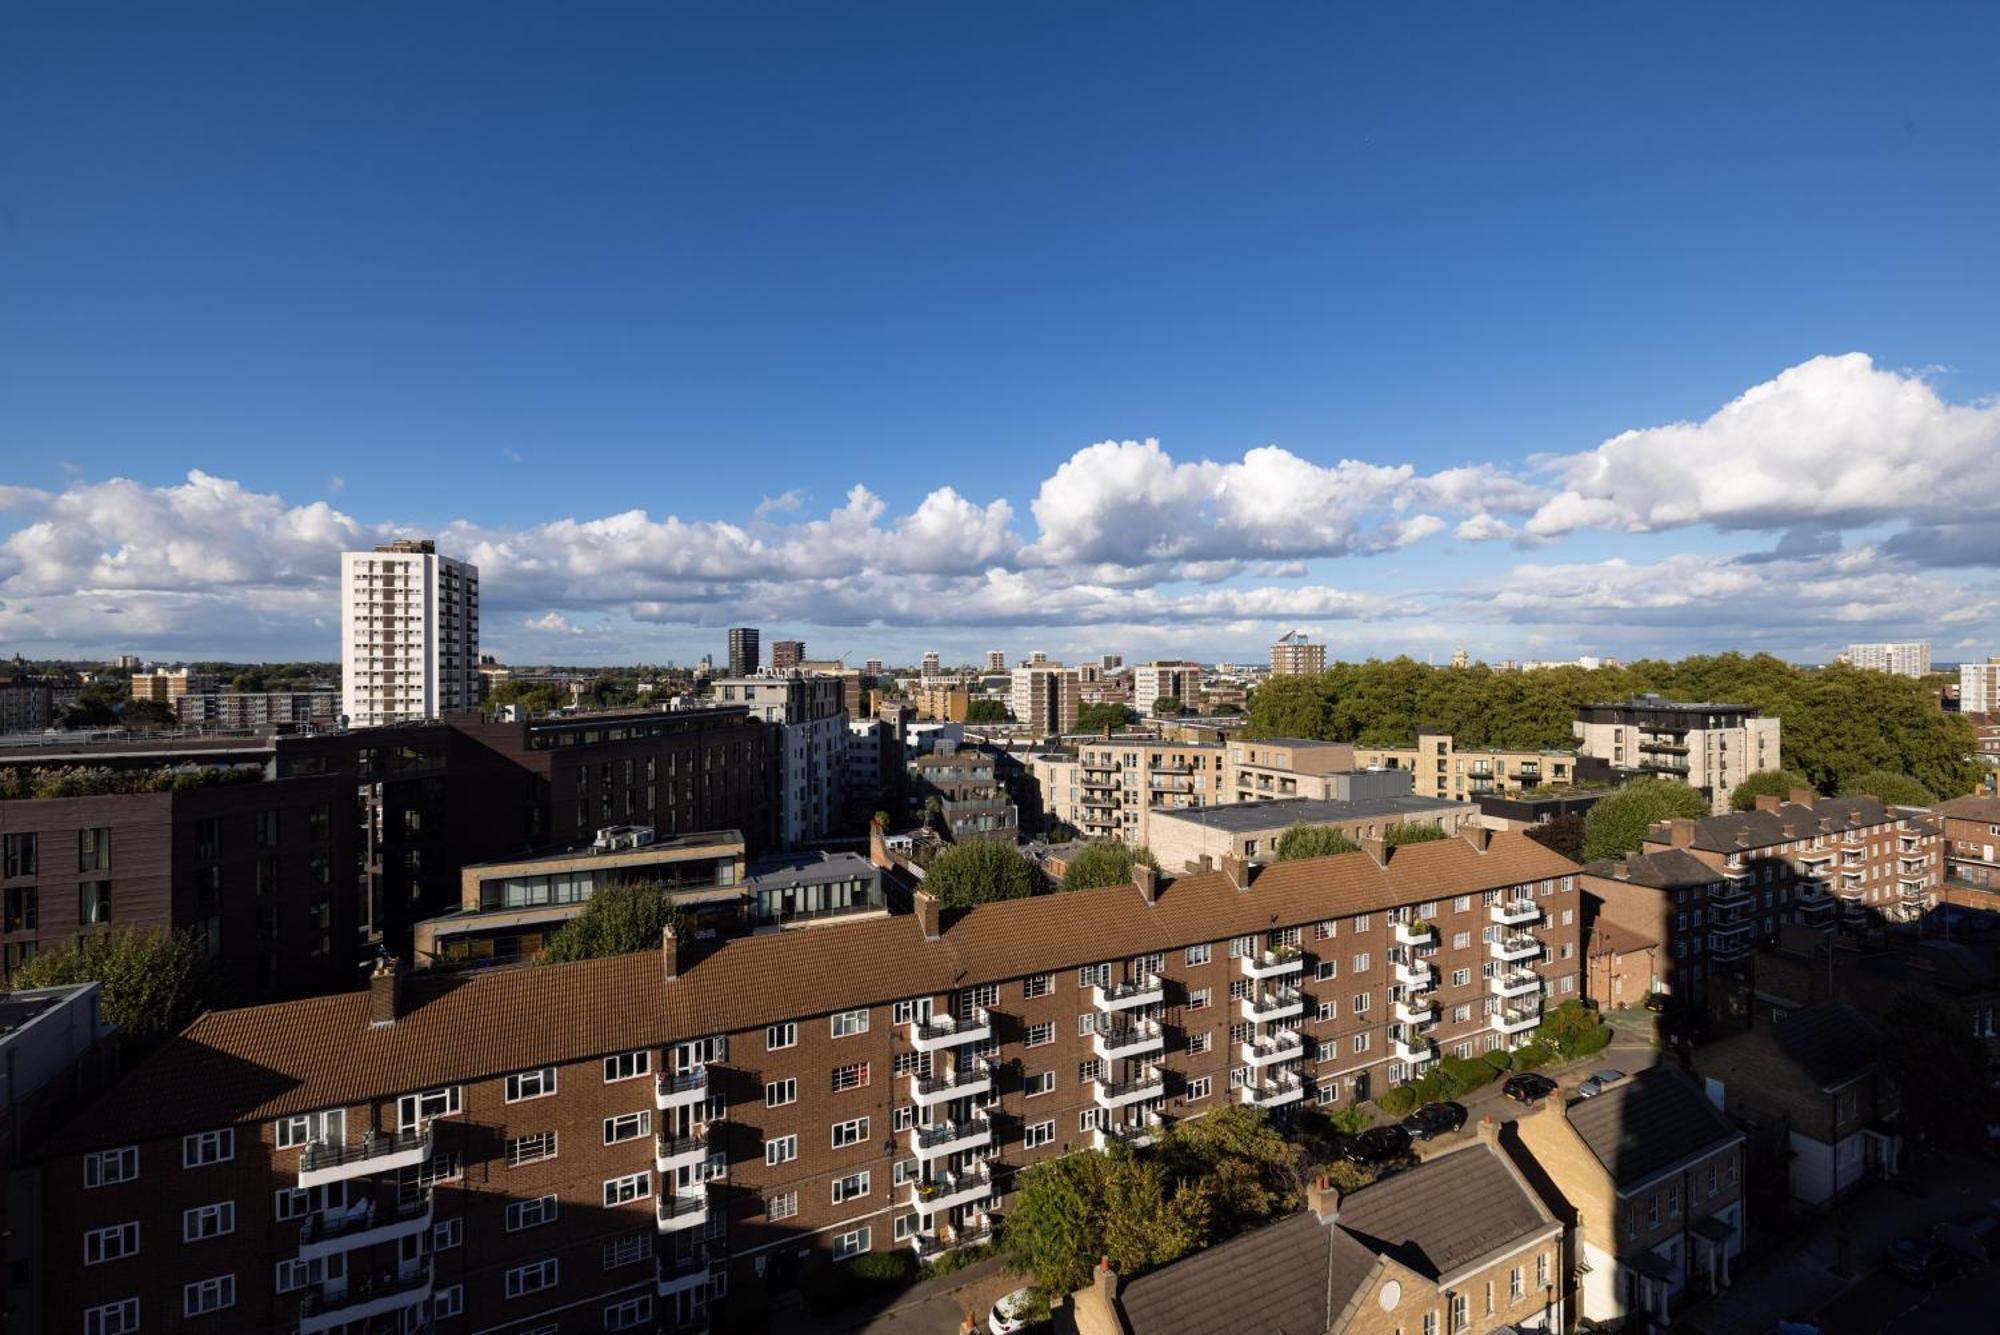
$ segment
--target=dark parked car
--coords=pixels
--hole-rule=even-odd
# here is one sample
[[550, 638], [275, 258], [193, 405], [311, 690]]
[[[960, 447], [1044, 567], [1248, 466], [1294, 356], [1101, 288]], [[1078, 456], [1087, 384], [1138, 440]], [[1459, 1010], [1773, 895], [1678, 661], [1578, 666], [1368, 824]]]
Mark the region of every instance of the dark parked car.
[[1950, 1248], [1928, 1239], [1905, 1237], [1892, 1242], [1885, 1252], [1885, 1262], [1890, 1270], [1905, 1281], [1932, 1288], [1957, 1273], [1960, 1258]]
[[1670, 994], [1655, 992], [1647, 995], [1644, 999], [1643, 1005], [1647, 1010], [1657, 1014], [1667, 1011], [1671, 1004]]
[[1426, 1104], [1416, 1109], [1404, 1118], [1400, 1125], [1410, 1136], [1418, 1140], [1426, 1140], [1455, 1131], [1464, 1125], [1468, 1115], [1465, 1107], [1455, 1102], [1439, 1102]]
[[1982, 1211], [1959, 1216], [1937, 1227], [1933, 1236], [1935, 1241], [1949, 1248], [1961, 1256], [1981, 1264], [1989, 1263], [2000, 1258], [2000, 1216]]
[[1501, 1087], [1504, 1096], [1524, 1104], [1532, 1104], [1556, 1092], [1558, 1088], [1557, 1082], [1546, 1076], [1531, 1071], [1510, 1076]]
[[1399, 1126], [1373, 1127], [1357, 1134], [1341, 1148], [1340, 1155], [1345, 1160], [1362, 1166], [1378, 1166], [1401, 1158], [1409, 1153], [1412, 1142], [1411, 1135]]

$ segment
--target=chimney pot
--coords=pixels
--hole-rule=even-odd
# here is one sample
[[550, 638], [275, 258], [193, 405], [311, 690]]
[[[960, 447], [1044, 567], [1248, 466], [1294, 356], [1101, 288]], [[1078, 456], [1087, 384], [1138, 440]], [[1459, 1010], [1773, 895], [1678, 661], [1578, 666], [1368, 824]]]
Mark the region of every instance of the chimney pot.
[[936, 896], [925, 890], [919, 889], [913, 895], [915, 913], [926, 941], [934, 942], [940, 939], [941, 933], [940, 905]]
[[392, 957], [384, 956], [378, 960], [370, 979], [370, 1028], [391, 1027], [400, 1018], [403, 979], [400, 961]]
[[1338, 1221], [1340, 1192], [1325, 1176], [1317, 1178], [1307, 1194], [1307, 1205], [1323, 1224], [1330, 1225]]

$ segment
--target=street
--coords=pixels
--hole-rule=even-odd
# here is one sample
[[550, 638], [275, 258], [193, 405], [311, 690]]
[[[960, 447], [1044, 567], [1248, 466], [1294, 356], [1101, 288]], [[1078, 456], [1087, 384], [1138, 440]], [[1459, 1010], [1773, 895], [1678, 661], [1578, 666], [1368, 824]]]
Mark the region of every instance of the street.
[[2000, 1321], [2000, 1270], [1990, 1266], [1969, 1267], [1955, 1279], [1933, 1290], [1914, 1287], [1881, 1269], [1823, 1307], [1815, 1318], [1827, 1335], [1917, 1335], [1924, 1332], [1973, 1332], [1993, 1330]]

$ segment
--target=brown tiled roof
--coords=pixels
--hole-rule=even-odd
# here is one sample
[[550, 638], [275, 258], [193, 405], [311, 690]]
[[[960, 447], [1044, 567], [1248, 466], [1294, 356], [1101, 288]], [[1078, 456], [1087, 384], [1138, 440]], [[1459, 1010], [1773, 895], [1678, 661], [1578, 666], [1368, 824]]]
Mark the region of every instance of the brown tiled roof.
[[1951, 818], [2000, 823], [2000, 798], [1970, 795], [1939, 802], [1932, 808], [1937, 814]]
[[1257, 868], [1250, 889], [1239, 892], [1222, 870], [1165, 879], [1152, 908], [1128, 885], [990, 904], [946, 916], [939, 941], [926, 941], [914, 914], [731, 939], [697, 952], [669, 985], [658, 952], [409, 983], [411, 1005], [395, 1025], [371, 1031], [365, 992], [205, 1014], [116, 1086], [52, 1142], [51, 1153], [121, 1143], [144, 1127], [149, 1135], [175, 1134], [499, 1075], [530, 1063], [562, 1062], [891, 1001], [1268, 930], [1273, 924], [1295, 924], [1575, 873], [1576, 866], [1520, 834], [1499, 833], [1483, 853], [1458, 837], [1396, 849], [1383, 867], [1361, 852]]
[[1657, 940], [1643, 933], [1600, 917], [1593, 926], [1585, 948], [1590, 955], [1623, 954], [1659, 946]]

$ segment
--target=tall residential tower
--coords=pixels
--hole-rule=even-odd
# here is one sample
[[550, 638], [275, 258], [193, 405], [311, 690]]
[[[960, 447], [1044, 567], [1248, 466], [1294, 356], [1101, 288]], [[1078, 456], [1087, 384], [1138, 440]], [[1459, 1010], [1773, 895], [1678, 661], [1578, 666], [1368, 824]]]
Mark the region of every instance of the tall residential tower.
[[341, 558], [342, 688], [344, 711], [353, 727], [425, 719], [477, 707], [479, 699], [478, 647], [479, 587], [477, 566], [437, 554], [433, 540], [398, 540], [365, 552], [345, 552]]

